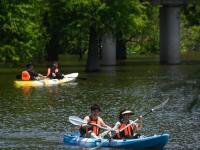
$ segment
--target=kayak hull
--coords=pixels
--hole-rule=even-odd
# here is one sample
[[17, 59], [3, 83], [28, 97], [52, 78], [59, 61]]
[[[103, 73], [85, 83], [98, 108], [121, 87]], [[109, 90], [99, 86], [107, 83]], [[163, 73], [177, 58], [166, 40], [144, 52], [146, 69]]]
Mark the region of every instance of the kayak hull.
[[163, 148], [167, 143], [169, 138], [169, 134], [165, 133], [157, 135], [149, 136], [142, 137], [137, 139], [109, 139], [101, 139], [87, 138], [83, 138], [79, 136], [79, 133], [75, 133], [71, 134], [68, 134], [64, 135], [64, 139], [63, 140], [65, 144], [78, 146], [83, 147], [91, 147], [89, 148], [96, 147], [111, 147], [115, 148], [132, 149], [136, 150], [151, 149], [163, 149]]
[[36, 80], [32, 80], [26, 81], [18, 80], [14, 81], [16, 86], [18, 87], [29, 86], [35, 87], [40, 86], [49, 86], [56, 85], [68, 82], [72, 82], [73, 81], [78, 77], [78, 73], [73, 73], [65, 75], [64, 74], [64, 78], [62, 79], [50, 79], [46, 78], [48, 79]]

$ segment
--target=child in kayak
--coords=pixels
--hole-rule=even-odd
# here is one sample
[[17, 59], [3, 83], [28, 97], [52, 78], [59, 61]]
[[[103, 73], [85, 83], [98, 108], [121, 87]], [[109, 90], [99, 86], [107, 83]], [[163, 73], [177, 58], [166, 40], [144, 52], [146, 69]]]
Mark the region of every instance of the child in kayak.
[[38, 80], [46, 78], [46, 76], [42, 76], [44, 75], [38, 73], [33, 70], [33, 66], [34, 67], [32, 63], [28, 63], [26, 66], [26, 70], [22, 72], [21, 77], [22, 80]]
[[89, 138], [90, 137], [99, 139], [100, 135], [100, 129], [101, 127], [106, 128], [109, 130], [111, 129], [111, 127], [104, 123], [103, 119], [100, 117], [99, 116], [101, 110], [100, 109], [99, 105], [95, 104], [91, 106], [91, 113], [90, 115], [85, 117], [84, 119], [87, 123], [88, 124], [81, 125], [80, 130], [81, 137], [85, 137]]
[[137, 123], [131, 120], [129, 120], [131, 114], [132, 116], [133, 112], [129, 110], [124, 110], [120, 112], [119, 117], [119, 121], [117, 122], [113, 128], [114, 131], [115, 129], [115, 134], [114, 138], [117, 139], [135, 138], [137, 138], [141, 135], [139, 134], [134, 133], [135, 130], [140, 130], [142, 127], [142, 116], [141, 116], [138, 118], [139, 122]]
[[65, 77], [63, 75], [59, 73], [58, 64], [57, 62], [54, 62], [50, 68], [49, 66], [47, 73], [47, 77], [51, 79], [62, 79]]

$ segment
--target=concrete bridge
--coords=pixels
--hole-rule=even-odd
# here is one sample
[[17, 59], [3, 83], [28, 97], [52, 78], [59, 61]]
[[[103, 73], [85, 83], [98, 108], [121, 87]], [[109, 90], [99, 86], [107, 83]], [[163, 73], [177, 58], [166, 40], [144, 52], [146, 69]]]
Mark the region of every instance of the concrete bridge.
[[179, 8], [182, 4], [183, 5], [187, 4], [187, 0], [150, 0], [151, 4], [157, 5], [161, 5], [160, 10], [160, 60], [161, 64], [176, 64], [180, 63], [180, 49], [179, 51], [180, 45], [180, 40], [179, 13]]
[[[160, 16], [160, 63], [163, 64], [179, 64], [180, 62], [180, 38], [179, 13], [179, 9], [181, 5], [186, 5], [188, 0], [145, 0], [148, 1], [153, 5], [160, 5], [159, 18]], [[102, 49], [103, 53], [102, 52], [103, 57], [102, 64], [107, 65], [115, 65], [116, 63], [116, 43], [114, 38], [111, 34], [107, 34], [104, 38], [102, 45], [103, 45]]]

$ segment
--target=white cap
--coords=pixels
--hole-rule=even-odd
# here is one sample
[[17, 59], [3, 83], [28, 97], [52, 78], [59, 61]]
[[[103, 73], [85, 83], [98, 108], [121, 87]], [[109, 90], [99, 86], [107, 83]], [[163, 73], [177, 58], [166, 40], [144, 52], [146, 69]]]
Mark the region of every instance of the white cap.
[[125, 111], [121, 113], [122, 115], [127, 114], [133, 115], [132, 114], [134, 113], [132, 111], [128, 110]]

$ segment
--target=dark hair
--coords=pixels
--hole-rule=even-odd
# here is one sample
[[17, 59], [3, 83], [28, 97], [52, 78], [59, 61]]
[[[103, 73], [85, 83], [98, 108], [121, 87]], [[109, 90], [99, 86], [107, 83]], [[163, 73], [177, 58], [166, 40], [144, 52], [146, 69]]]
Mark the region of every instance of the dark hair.
[[119, 119], [119, 122], [123, 122], [124, 116], [122, 113], [127, 109], [123, 109], [125, 110], [120, 111], [118, 119]]
[[29, 67], [33, 66], [32, 62], [30, 62], [26, 64], [26, 68], [31, 68]]
[[58, 62], [55, 61], [55, 63], [54, 61], [52, 65], [54, 66], [58, 65]]
[[100, 106], [96, 104], [93, 104], [91, 107], [91, 111], [97, 110], [101, 111]]
[[56, 69], [56, 67], [58, 64], [56, 61], [52, 63], [51, 67], [52, 69]]

